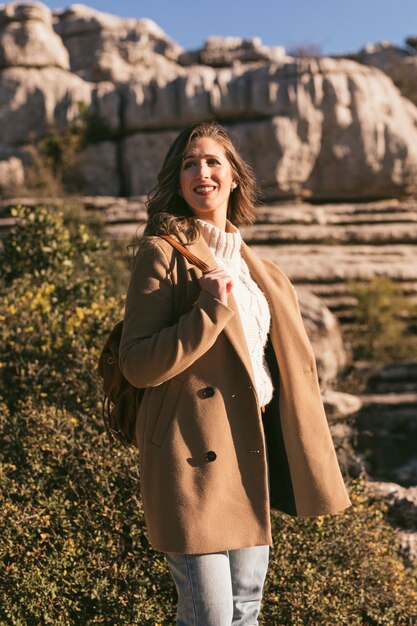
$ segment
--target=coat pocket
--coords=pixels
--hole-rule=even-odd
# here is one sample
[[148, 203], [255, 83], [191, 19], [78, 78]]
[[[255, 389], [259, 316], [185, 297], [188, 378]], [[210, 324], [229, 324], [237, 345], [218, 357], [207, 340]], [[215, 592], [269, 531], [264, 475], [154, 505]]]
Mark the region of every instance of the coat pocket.
[[152, 443], [160, 447], [163, 445], [165, 438], [176, 408], [182, 388], [183, 382], [175, 378], [170, 380], [167, 384], [166, 390], [163, 397], [162, 402], [153, 430], [151, 438]]

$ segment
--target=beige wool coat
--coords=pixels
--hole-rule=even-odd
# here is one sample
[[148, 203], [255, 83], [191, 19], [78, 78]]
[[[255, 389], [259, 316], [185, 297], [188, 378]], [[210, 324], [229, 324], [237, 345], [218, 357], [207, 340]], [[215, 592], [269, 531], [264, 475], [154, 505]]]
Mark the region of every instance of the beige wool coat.
[[[342, 478], [321, 399], [314, 356], [302, 321], [295, 291], [286, 275], [271, 261], [261, 259], [242, 241], [241, 252], [252, 276], [266, 296], [271, 310], [271, 324], [266, 354], [275, 389], [274, 396], [263, 414], [258, 402], [249, 354], [233, 292], [229, 293], [227, 306], [199, 287], [201, 272], [163, 239], [152, 236], [136, 255], [129, 284], [120, 350], [120, 365], [125, 376], [133, 385], [146, 389], [137, 415], [136, 434], [139, 451], [142, 502], [150, 541], [154, 548], [165, 552], [204, 553], [271, 544], [270, 506], [291, 515], [312, 516], [339, 512], [351, 504]], [[188, 249], [214, 269], [217, 265], [203, 236]]]

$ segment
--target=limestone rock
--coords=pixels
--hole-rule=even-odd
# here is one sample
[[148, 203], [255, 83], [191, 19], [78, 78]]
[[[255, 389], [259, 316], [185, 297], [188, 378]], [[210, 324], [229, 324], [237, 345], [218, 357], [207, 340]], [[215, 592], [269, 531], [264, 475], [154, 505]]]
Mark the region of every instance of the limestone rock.
[[417, 109], [402, 98], [390, 80], [381, 73], [348, 61], [335, 62], [329, 58], [288, 64], [272, 73], [271, 66], [252, 71], [258, 76], [253, 78], [249, 100], [253, 102], [253, 113], [269, 114], [271, 118], [263, 122], [244, 123], [234, 127], [239, 137], [242, 151], [253, 166], [267, 197], [303, 196], [318, 199], [364, 198], [401, 195], [401, 188], [410, 192], [416, 187], [417, 161]]
[[9, 3], [0, 5], [0, 27], [1, 27], [15, 21], [22, 22], [33, 20], [37, 20], [48, 24], [52, 24], [52, 16], [48, 7], [41, 2], [13, 3]]
[[93, 91], [92, 97], [93, 107], [93, 111], [107, 124], [109, 131], [116, 132], [120, 131], [122, 122], [120, 114], [122, 97], [121, 95], [113, 83], [107, 81], [103, 81], [96, 84]]
[[341, 334], [339, 325], [335, 317], [319, 299], [306, 289], [297, 288], [301, 312], [306, 330], [313, 347], [314, 352], [316, 359], [319, 378], [323, 389], [327, 387], [332, 381], [336, 379], [339, 372], [346, 363], [346, 355]]
[[[267, 48], [257, 39], [211, 37], [195, 57], [181, 56], [183, 51], [153, 21], [120, 18], [78, 4], [56, 12], [52, 31], [52, 13], [40, 3], [9, 3], [0, 7], [0, 107], [0, 141], [2, 145], [17, 145], [41, 138], [52, 128], [59, 129], [73, 123], [78, 114], [79, 102], [83, 102], [107, 121], [110, 132], [105, 138], [121, 138], [121, 159], [125, 167], [123, 190], [126, 194], [145, 195], [153, 185], [162, 160], [161, 150], [174, 135], [173, 131], [201, 119], [222, 119], [235, 136], [244, 155], [253, 167], [266, 201], [301, 198], [319, 201], [398, 197], [417, 192], [417, 107], [401, 95], [388, 76], [372, 66], [404, 68], [404, 81], [411, 87], [416, 84], [417, 55], [386, 44], [366, 49], [356, 57], [361, 63], [344, 58], [289, 58], [281, 48]], [[330, 240], [335, 243], [416, 244], [417, 226], [399, 222], [390, 229], [371, 222], [367, 227], [334, 228], [332, 224], [312, 223], [308, 230], [299, 224], [274, 225], [257, 231], [258, 243], [272, 235], [283, 244], [294, 240], [320, 244]], [[141, 145], [149, 146], [148, 154], [138, 162], [129, 160]], [[391, 76], [402, 89], [402, 77]], [[67, 72], [69, 57], [72, 72]], [[157, 143], [150, 147], [150, 138]]]
[[349, 394], [336, 391], [332, 389], [325, 389], [322, 395], [325, 410], [329, 425], [332, 438], [336, 451], [339, 465], [345, 478], [356, 477], [366, 472], [361, 456], [356, 453], [354, 446], [356, 439], [356, 431], [354, 425], [354, 418], [361, 405], [360, 399], [356, 396]]
[[372, 481], [367, 484], [368, 489], [376, 498], [381, 499], [388, 505], [388, 519], [393, 526], [397, 529], [397, 536], [402, 546], [403, 554], [410, 564], [417, 561], [417, 486], [405, 488], [393, 482], [384, 482]]
[[401, 64], [405, 59], [410, 57], [411, 53], [409, 50], [398, 46], [389, 41], [383, 41], [381, 42], [369, 44], [358, 52], [349, 55], [350, 58], [366, 65], [377, 67], [385, 72], [387, 68], [391, 67], [396, 64]]
[[369, 377], [369, 389], [361, 397], [363, 404], [356, 417], [356, 425], [358, 433], [358, 449], [363, 455], [369, 474], [376, 478], [387, 480], [394, 480], [408, 486], [416, 484], [417, 478], [416, 464], [417, 436], [417, 386], [414, 374], [415, 364], [408, 363], [384, 366]]
[[412, 484], [417, 485], [417, 456], [407, 461], [405, 464], [404, 464], [392, 471], [393, 478], [400, 483], [408, 485]]
[[0, 197], [6, 197], [11, 195], [23, 188], [25, 181], [25, 168], [22, 158], [11, 149], [4, 148], [0, 148]]
[[417, 362], [401, 362], [382, 365], [374, 370], [367, 380], [367, 393], [372, 394], [405, 393], [417, 393]]
[[381, 394], [365, 394], [361, 396], [363, 406], [358, 416], [357, 422], [360, 429], [367, 432], [379, 432], [385, 437], [401, 434], [405, 442], [408, 437], [408, 444], [411, 444], [410, 438], [413, 437], [417, 441], [417, 392], [401, 393], [392, 392]]
[[377, 67], [390, 77], [404, 96], [411, 100], [415, 104], [417, 104], [417, 53], [410, 51], [410, 49], [401, 48], [389, 42], [382, 42], [378, 44], [370, 44], [356, 54], [349, 55], [349, 57], [359, 62], [369, 66]]
[[24, 143], [42, 137], [52, 128], [62, 128], [74, 122], [79, 114], [79, 102], [91, 105], [93, 86], [74, 75], [57, 68], [46, 68], [42, 69], [13, 67], [0, 72], [0, 139], [3, 144], [10, 145]]
[[63, 69], [69, 69], [69, 55], [61, 40], [54, 31], [52, 25], [52, 14], [46, 6], [40, 3], [10, 4], [0, 5], [0, 68], [16, 66], [27, 67], [57, 67]]
[[[265, 64], [259, 67], [222, 68], [216, 69], [195, 65], [183, 76], [170, 80], [157, 78], [151, 81], [133, 80], [127, 87], [125, 118], [127, 131], [153, 129], [180, 128], [199, 119], [215, 116], [224, 120], [241, 119], [241, 123], [228, 125], [236, 135], [243, 154], [251, 164], [267, 198], [288, 198], [296, 196], [323, 200], [397, 196], [417, 191], [417, 108], [402, 97], [389, 78], [378, 70], [366, 67], [352, 61], [323, 58], [319, 59], [298, 59], [291, 63]], [[245, 118], [265, 118], [257, 121], [245, 121]]]
[[273, 62], [282, 61], [286, 56], [284, 47], [274, 47], [270, 48], [263, 46], [260, 38], [246, 39], [238, 37], [224, 37], [212, 36], [207, 39], [203, 48], [198, 50], [186, 52], [180, 55], [178, 60], [182, 65], [187, 66], [195, 64], [199, 64], [214, 67], [227, 67], [239, 63]]
[[182, 51], [151, 19], [125, 19], [109, 14], [100, 12], [81, 4], [76, 4], [63, 11], [56, 11], [57, 21], [54, 27], [68, 49], [72, 71], [89, 81], [107, 80], [124, 82], [136, 74], [143, 76], [165, 73], [173, 75], [177, 66], [176, 60]]
[[183, 125], [188, 124], [210, 117], [211, 113], [210, 99], [216, 78], [216, 72], [212, 68], [206, 67], [191, 68], [173, 80], [167, 80], [165, 75], [155, 77], [148, 81], [140, 80], [132, 80], [127, 87], [124, 116], [126, 128], [130, 130], [139, 129], [148, 129], [179, 128]]
[[323, 400], [327, 417], [330, 422], [333, 422], [346, 419], [346, 418], [354, 416], [359, 411], [362, 406], [362, 402], [359, 397], [351, 394], [340, 392], [329, 389], [323, 393]]
[[117, 148], [114, 142], [107, 141], [89, 145], [78, 155], [71, 173], [77, 186], [84, 194], [89, 195], [118, 196], [121, 191], [121, 185], [118, 171], [117, 154]]
[[170, 146], [178, 133], [174, 130], [161, 133], [138, 133], [126, 138], [122, 142], [122, 166], [125, 178], [125, 183], [130, 195], [134, 196], [147, 195], [156, 183], [156, 177], [161, 167], [164, 158]]

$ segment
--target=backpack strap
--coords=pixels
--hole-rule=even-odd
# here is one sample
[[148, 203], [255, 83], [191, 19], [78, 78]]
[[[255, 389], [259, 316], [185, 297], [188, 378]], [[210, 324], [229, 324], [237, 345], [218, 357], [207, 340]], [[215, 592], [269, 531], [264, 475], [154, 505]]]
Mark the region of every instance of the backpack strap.
[[210, 272], [212, 268], [207, 264], [192, 253], [182, 244], [178, 240], [174, 239], [171, 235], [160, 235], [160, 237], [166, 240], [174, 247], [182, 253], [184, 257], [188, 259], [191, 263], [197, 266], [204, 274]]

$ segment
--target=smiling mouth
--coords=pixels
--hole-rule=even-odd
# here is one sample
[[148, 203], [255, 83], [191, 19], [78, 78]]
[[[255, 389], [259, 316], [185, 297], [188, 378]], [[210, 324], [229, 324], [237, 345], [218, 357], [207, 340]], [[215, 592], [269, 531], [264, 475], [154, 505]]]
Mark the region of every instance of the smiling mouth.
[[210, 186], [206, 185], [204, 186], [199, 186], [194, 189], [194, 192], [198, 194], [199, 195], [208, 195], [213, 191], [217, 188], [216, 187], [211, 185]]

